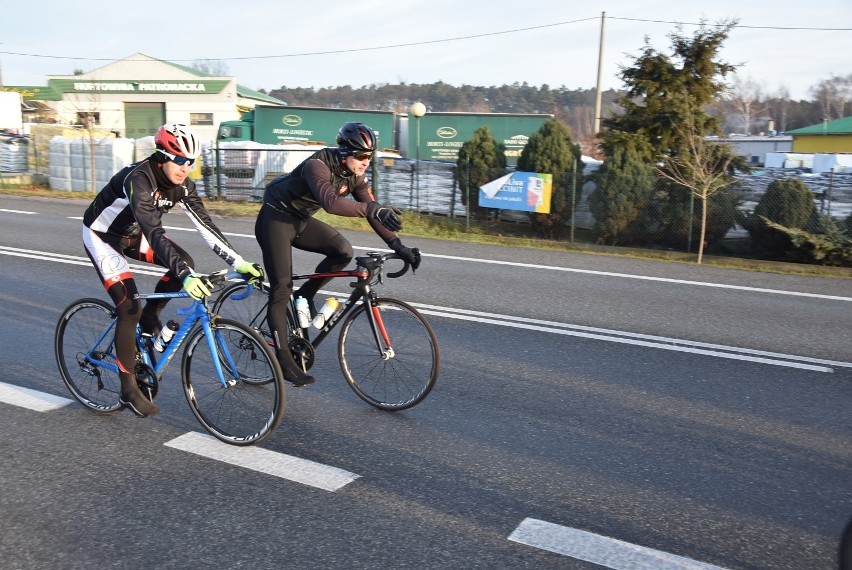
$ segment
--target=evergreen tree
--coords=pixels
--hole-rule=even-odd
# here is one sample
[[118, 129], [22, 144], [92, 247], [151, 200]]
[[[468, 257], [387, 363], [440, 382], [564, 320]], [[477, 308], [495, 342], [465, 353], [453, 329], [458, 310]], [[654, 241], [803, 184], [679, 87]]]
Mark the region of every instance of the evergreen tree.
[[602, 164], [600, 168], [589, 178], [597, 185], [588, 198], [589, 207], [595, 219], [594, 233], [597, 243], [613, 245], [626, 244], [638, 239], [640, 233], [647, 234], [642, 230], [644, 214], [653, 197], [656, 180], [653, 167], [640, 159], [639, 154], [629, 146], [615, 149], [613, 156]]
[[517, 170], [526, 172], [549, 173], [553, 178], [550, 214], [533, 214], [532, 218], [549, 238], [557, 237], [553, 228], [562, 228], [568, 222], [581, 195], [581, 182], [576, 180], [577, 187], [574, 193], [575, 201], [571, 201], [573, 184], [575, 184], [575, 176], [581, 172], [583, 167], [582, 156], [579, 146], [573, 143], [569, 129], [555, 119], [548, 119], [531, 137], [523, 149], [517, 163]]
[[712, 194], [725, 188], [727, 175], [734, 167], [747, 168], [744, 159], [736, 157], [731, 148], [714, 148], [703, 144], [704, 136], [721, 133], [718, 119], [707, 112], [708, 107], [723, 94], [726, 87], [724, 78], [737, 68], [717, 58], [721, 48], [737, 21], [732, 19], [711, 27], [703, 23], [690, 38], [679, 30], [669, 35], [672, 55], [657, 52], [648, 41], [632, 66], [625, 67], [620, 75], [629, 90], [620, 101], [624, 113], [604, 120], [601, 147], [607, 157], [614, 156], [617, 149], [627, 147], [638, 153], [642, 160], [658, 166], [658, 174], [676, 183], [661, 185], [669, 191], [662, 198], [663, 223], [669, 222], [668, 229], [682, 229], [690, 227], [693, 214], [690, 200], [682, 200], [684, 186], [701, 200], [701, 211], [698, 259], [700, 263], [709, 222], [709, 199]]
[[778, 226], [795, 230], [806, 230], [816, 213], [813, 192], [799, 179], [790, 178], [776, 180], [769, 184], [766, 191], [760, 199], [753, 212], [747, 219], [745, 225], [756, 245], [775, 257], [782, 257], [793, 247], [789, 233], [778, 229]]
[[689, 115], [701, 133], [719, 133], [718, 119], [708, 115], [705, 108], [719, 98], [725, 88], [724, 77], [737, 68], [717, 59], [723, 43], [738, 21], [730, 20], [708, 28], [703, 22], [691, 38], [679, 32], [670, 34], [672, 56], [655, 51], [647, 39], [643, 49], [632, 65], [623, 69], [619, 75], [628, 88], [625, 95], [618, 101], [625, 112], [603, 120], [602, 148], [606, 156], [613, 156], [616, 148], [628, 144], [636, 149], [644, 160], [654, 162], [664, 156], [676, 154], [684, 148], [684, 142], [674, 127]]
[[472, 139], [464, 143], [460, 149], [457, 161], [457, 178], [462, 197], [462, 201], [467, 207], [473, 219], [485, 220], [492, 210], [478, 207], [479, 187], [505, 174], [506, 168], [505, 147], [502, 143], [498, 144], [490, 130], [486, 125], [475, 131]]

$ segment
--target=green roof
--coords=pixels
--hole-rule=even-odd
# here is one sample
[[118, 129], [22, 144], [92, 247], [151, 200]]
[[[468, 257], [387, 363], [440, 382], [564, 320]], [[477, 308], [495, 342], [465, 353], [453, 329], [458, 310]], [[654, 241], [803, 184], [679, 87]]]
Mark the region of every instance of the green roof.
[[843, 118], [832, 121], [821, 123], [793, 130], [786, 131], [785, 134], [801, 135], [814, 134], [839, 135], [840, 134], [852, 134], [852, 116]]

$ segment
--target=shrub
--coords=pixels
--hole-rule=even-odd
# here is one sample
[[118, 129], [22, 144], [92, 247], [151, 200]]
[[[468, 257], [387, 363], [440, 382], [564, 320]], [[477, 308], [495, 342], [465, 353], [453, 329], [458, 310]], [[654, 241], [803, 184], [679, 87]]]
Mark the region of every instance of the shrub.
[[783, 257], [793, 246], [790, 233], [780, 230], [778, 226], [795, 230], [805, 230], [816, 212], [813, 194], [805, 184], [797, 179], [782, 179], [773, 181], [759, 201], [754, 211], [745, 221], [745, 226], [757, 246], [772, 256]]

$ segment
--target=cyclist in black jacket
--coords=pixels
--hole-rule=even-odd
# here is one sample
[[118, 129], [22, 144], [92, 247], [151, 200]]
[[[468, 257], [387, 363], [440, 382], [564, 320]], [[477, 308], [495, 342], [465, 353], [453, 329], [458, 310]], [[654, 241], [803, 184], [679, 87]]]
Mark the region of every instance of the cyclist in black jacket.
[[[288, 174], [277, 177], [266, 186], [262, 206], [255, 225], [255, 235], [262, 250], [264, 266], [268, 274], [271, 287], [267, 318], [275, 339], [277, 355], [286, 379], [297, 387], [312, 384], [315, 377], [306, 374], [297, 366], [287, 344], [287, 307], [293, 290], [292, 271], [292, 247], [325, 255], [314, 272], [325, 273], [343, 270], [353, 258], [353, 249], [350, 243], [334, 228], [312, 217], [321, 208], [332, 214], [350, 217], [364, 217], [388, 246], [417, 269], [421, 258], [419, 249], [405, 247], [396, 233], [402, 228], [400, 210], [377, 202], [364, 175], [376, 151], [377, 139], [372, 129], [367, 124], [350, 122], [340, 128], [337, 139], [338, 147], [318, 150]], [[313, 299], [318, 291], [330, 279], [312, 279], [306, 281], [295, 294], [308, 300], [312, 315], [316, 312]]]
[[100, 276], [102, 283], [115, 304], [118, 316], [115, 334], [115, 343], [121, 383], [120, 402], [141, 417], [155, 415], [159, 408], [145, 397], [137, 385], [134, 371], [136, 354], [135, 333], [137, 322], [141, 325], [143, 333], [154, 336], [162, 326], [158, 317], [167, 301], [148, 301], [143, 309], [140, 304], [138, 290], [125, 257], [160, 265], [168, 269], [156, 286], [155, 292], [177, 292], [183, 288], [194, 298], [200, 300], [210, 295], [209, 283], [194, 273], [194, 261], [188, 253], [168, 238], [162, 225], [162, 216], [178, 204], [189, 217], [203, 238], [215, 253], [251, 282], [260, 282], [265, 275], [259, 265], [246, 261], [234, 251], [208, 214], [196, 190], [194, 182], [187, 177], [200, 151], [200, 146], [194, 134], [182, 124], [165, 124], [155, 135], [155, 152], [145, 160], [129, 165], [118, 172], [93, 200], [84, 214], [83, 240], [86, 252]]

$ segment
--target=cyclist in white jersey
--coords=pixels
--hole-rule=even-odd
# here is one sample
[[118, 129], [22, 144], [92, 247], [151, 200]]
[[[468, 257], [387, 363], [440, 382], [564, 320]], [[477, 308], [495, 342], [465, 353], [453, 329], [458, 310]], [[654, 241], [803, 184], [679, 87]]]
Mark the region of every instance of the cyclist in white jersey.
[[117, 173], [92, 201], [84, 215], [83, 240], [86, 252], [98, 272], [104, 286], [114, 303], [118, 314], [115, 341], [121, 384], [120, 402], [141, 417], [157, 414], [158, 408], [143, 395], [136, 383], [134, 368], [136, 354], [135, 333], [137, 323], [141, 324], [143, 334], [155, 335], [162, 326], [158, 315], [168, 301], [149, 301], [142, 309], [136, 284], [126, 258], [157, 264], [168, 269], [156, 285], [155, 292], [177, 292], [183, 288], [194, 298], [200, 300], [210, 295], [209, 285], [202, 276], [195, 274], [193, 258], [168, 237], [162, 224], [162, 216], [178, 205], [189, 217], [202, 237], [216, 254], [251, 282], [259, 282], [265, 277], [261, 266], [247, 261], [235, 252], [208, 214], [192, 180], [187, 177], [200, 152], [200, 145], [195, 135], [185, 125], [173, 123], [162, 126], [155, 135], [155, 152], [146, 159], [126, 167]]

